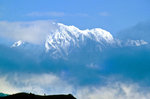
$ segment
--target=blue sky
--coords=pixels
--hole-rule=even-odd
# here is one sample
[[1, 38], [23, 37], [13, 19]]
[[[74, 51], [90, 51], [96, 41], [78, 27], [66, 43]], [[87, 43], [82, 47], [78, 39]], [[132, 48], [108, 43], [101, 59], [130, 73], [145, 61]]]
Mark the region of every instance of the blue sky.
[[97, 27], [105, 29], [111, 32], [112, 34], [117, 32], [121, 30], [139, 23], [137, 22], [148, 21], [150, 20], [150, 1], [148, 0], [0, 0], [0, 21], [23, 21], [44, 20], [53, 20], [68, 25], [74, 25], [80, 29], [95, 28]]
[[74, 25], [81, 29], [91, 28], [95, 28], [97, 27], [105, 29], [113, 33], [120, 31], [122, 29], [129, 27], [138, 23], [138, 22], [150, 20], [150, 1], [148, 0], [0, 0], [0, 21], [21, 21], [42, 20], [52, 20], [63, 23], [67, 25]]
[[[140, 99], [150, 99], [150, 46], [149, 48], [150, 41], [149, 36], [150, 38], [150, 0], [0, 0], [0, 92], [6, 93], [27, 92], [31, 92], [41, 94], [73, 93], [79, 99]], [[98, 49], [97, 43], [92, 39], [85, 38], [85, 43], [81, 42], [81, 46], [78, 50], [78, 44], [74, 47], [70, 46], [71, 50], [65, 49], [69, 51], [73, 50], [66, 59], [64, 58], [56, 60], [49, 56], [51, 52], [45, 53], [45, 40], [51, 40], [51, 38], [45, 39], [50, 33], [60, 28], [57, 24], [53, 24], [52, 20], [67, 25], [73, 25], [81, 29], [103, 28], [108, 31], [113, 35], [118, 32], [118, 37], [114, 37], [115, 42], [111, 43], [116, 46], [111, 45], [109, 50], [109, 45], [102, 40], [101, 45]], [[14, 41], [23, 40], [23, 46], [16, 48], [11, 47], [14, 43]], [[102, 49], [99, 53], [99, 48], [103, 48], [103, 44], [106, 44], [106, 50]], [[62, 39], [61, 37], [57, 40], [63, 42], [66, 38]], [[140, 46], [137, 44], [142, 44], [143, 41], [146, 44]], [[64, 44], [68, 44], [68, 42]]]

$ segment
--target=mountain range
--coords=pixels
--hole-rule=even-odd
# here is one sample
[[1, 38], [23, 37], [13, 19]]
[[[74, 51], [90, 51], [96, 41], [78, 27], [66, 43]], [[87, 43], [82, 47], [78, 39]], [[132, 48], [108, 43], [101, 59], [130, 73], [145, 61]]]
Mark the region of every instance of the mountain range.
[[30, 50], [33, 49], [33, 50], [44, 51], [54, 58], [62, 57], [66, 57], [67, 56], [75, 51], [87, 50], [90, 51], [100, 51], [100, 52], [105, 49], [111, 48], [115, 48], [131, 46], [136, 46], [147, 45], [148, 43], [149, 42], [142, 40], [144, 39], [127, 39], [126, 41], [119, 39], [113, 37], [110, 32], [107, 31], [100, 28], [96, 28], [92, 29], [81, 30], [74, 26], [68, 26], [61, 23], [57, 23], [57, 29], [45, 36], [45, 40], [39, 44], [35, 44], [28, 42], [20, 40], [15, 42], [11, 46], [12, 48], [16, 48], [16, 47]]

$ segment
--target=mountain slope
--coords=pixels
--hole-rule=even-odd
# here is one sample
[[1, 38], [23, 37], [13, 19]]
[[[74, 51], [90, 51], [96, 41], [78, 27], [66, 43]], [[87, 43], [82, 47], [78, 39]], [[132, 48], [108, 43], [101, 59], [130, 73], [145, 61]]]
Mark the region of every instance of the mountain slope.
[[55, 32], [50, 34], [46, 40], [45, 45], [46, 51], [51, 51], [54, 53], [52, 54], [59, 53], [65, 53], [63, 54], [68, 55], [71, 50], [75, 48], [80, 48], [82, 46], [87, 44], [91, 42], [91, 41], [96, 43], [102, 47], [113, 43], [114, 41], [114, 39], [112, 35], [108, 32], [99, 28], [97, 28], [89, 30], [88, 29], [86, 30], [80, 30], [77, 28], [73, 26], [67, 26], [59, 23], [58, 25], [59, 27]]

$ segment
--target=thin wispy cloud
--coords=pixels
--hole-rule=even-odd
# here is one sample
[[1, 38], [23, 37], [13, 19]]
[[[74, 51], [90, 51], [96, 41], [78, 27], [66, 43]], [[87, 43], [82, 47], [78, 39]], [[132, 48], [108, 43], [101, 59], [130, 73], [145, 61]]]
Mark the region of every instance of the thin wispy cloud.
[[25, 16], [34, 17], [88, 17], [89, 15], [85, 13], [72, 13], [58, 12], [32, 12], [30, 13], [29, 13]]
[[27, 15], [27, 16], [38, 17], [45, 17], [43, 16], [48, 17], [61, 17], [65, 16], [65, 13], [63, 12], [33, 12], [28, 14]]
[[90, 64], [85, 65], [89, 68], [94, 69], [100, 69], [102, 68], [98, 65], [94, 63], [90, 63]]
[[102, 16], [109, 16], [111, 15], [107, 12], [100, 12], [99, 15]]
[[74, 14], [68, 14], [68, 16], [73, 16], [84, 17], [88, 17], [89, 15], [85, 13], [78, 13]]

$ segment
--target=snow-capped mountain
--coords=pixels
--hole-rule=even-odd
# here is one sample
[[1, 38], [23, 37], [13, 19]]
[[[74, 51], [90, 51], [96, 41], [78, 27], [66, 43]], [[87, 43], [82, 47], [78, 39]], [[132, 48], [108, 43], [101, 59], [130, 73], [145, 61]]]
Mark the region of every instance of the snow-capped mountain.
[[17, 47], [25, 43], [20, 40], [16, 42], [10, 47]]
[[[46, 52], [51, 52], [53, 54], [63, 54], [67, 55], [75, 48], [79, 48], [83, 46], [84, 45], [88, 45], [94, 43], [96, 43], [102, 50], [102, 48], [107, 46], [113, 44], [115, 41], [112, 35], [108, 32], [104, 30], [99, 28], [95, 28], [90, 30], [89, 29], [83, 30], [81, 30], [74, 26], [69, 26], [59, 23], [57, 24], [58, 28], [53, 32], [49, 33], [46, 38], [45, 40], [45, 44], [42, 43], [45, 48]], [[25, 43], [26, 42], [20, 40], [16, 42], [11, 46], [14, 47], [18, 47], [24, 45]], [[91, 42], [93, 43], [90, 43]]]
[[[69, 26], [59, 23], [57, 23], [57, 28], [55, 31], [51, 32], [45, 37], [45, 40], [44, 45], [42, 42], [40, 46], [43, 46], [44, 50], [48, 53], [50, 53], [50, 55], [54, 56], [59, 55], [57, 56], [61, 55], [65, 56], [72, 52], [73, 50], [77, 49], [81, 49], [86, 46], [89, 46], [94, 48], [95, 49], [100, 51], [104, 49], [104, 48], [108, 48], [116, 46], [118, 47], [123, 46], [138, 46], [148, 44], [146, 41], [142, 40], [129, 40], [125, 42], [115, 38], [107, 31], [102, 29], [98, 28], [91, 29], [81, 30], [74, 26]], [[14, 47], [18, 47], [24, 45], [23, 49], [24, 48], [30, 44], [20, 40], [16, 42], [11, 46]], [[35, 50], [39, 48], [34, 46]], [[89, 50], [89, 47], [88, 49], [85, 50]], [[32, 47], [31, 45], [30, 47]], [[29, 49], [28, 47], [27, 49]]]
[[55, 54], [56, 53], [60, 53], [64, 52], [67, 55], [72, 49], [77, 47], [79, 48], [84, 45], [89, 44], [87, 43], [92, 41], [96, 43], [102, 47], [107, 46], [105, 45], [109, 45], [113, 43], [114, 43], [114, 39], [112, 35], [108, 32], [102, 29], [98, 28], [93, 29], [89, 30], [90, 29], [85, 30], [81, 30], [77, 28], [74, 26], [67, 26], [60, 23], [58, 23], [58, 27], [59, 27], [55, 32], [50, 34], [47, 38], [45, 44], [46, 51], [50, 51], [53, 50]]

